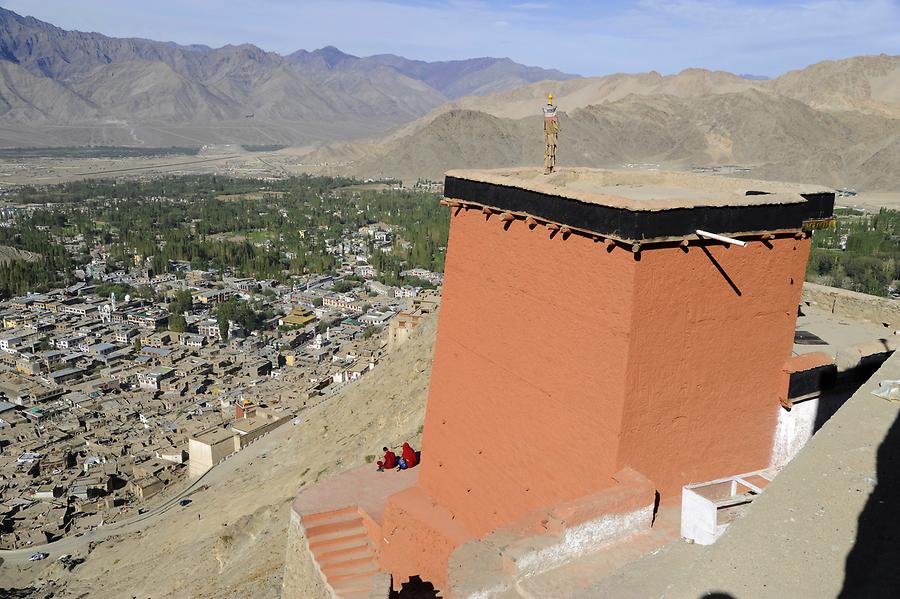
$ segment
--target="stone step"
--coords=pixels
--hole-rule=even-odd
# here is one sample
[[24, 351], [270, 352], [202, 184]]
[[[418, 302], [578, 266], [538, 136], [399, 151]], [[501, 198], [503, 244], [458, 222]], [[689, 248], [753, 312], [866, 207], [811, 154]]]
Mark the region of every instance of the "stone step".
[[669, 543], [677, 542], [680, 538], [680, 506], [673, 505], [660, 507], [654, 526], [650, 529], [618, 538], [589, 553], [556, 568], [521, 580], [518, 586], [524, 596], [543, 597], [552, 597], [560, 599], [576, 599], [605, 596], [603, 592], [592, 590], [596, 586], [602, 587], [604, 579], [613, 575], [635, 561], [658, 550]]
[[360, 531], [355, 534], [341, 535], [330, 538], [318, 538], [314, 540], [309, 540], [309, 548], [315, 554], [347, 548], [360, 546], [362, 544], [368, 543], [368, 536], [365, 531]]
[[328, 551], [324, 551], [314, 556], [316, 561], [322, 566], [332, 563], [349, 559], [355, 559], [367, 556], [374, 557], [375, 553], [370, 544], [365, 543], [344, 548]]
[[[378, 571], [374, 564], [367, 566], [361, 566], [357, 572], [349, 572], [330, 576], [326, 576], [329, 585], [336, 589], [338, 587], [347, 588], [345, 583], [352, 582], [359, 583], [363, 581], [370, 581]], [[370, 582], [366, 584], [372, 584]]]
[[323, 524], [326, 524], [360, 517], [359, 511], [356, 505], [336, 510], [327, 511], [308, 514], [301, 516], [301, 521], [306, 528]]
[[345, 539], [352, 537], [356, 537], [359, 535], [367, 536], [367, 531], [361, 527], [355, 528], [349, 528], [344, 530], [340, 530], [332, 532], [322, 533], [311, 538], [308, 538], [311, 547], [319, 547], [318, 543], [322, 541], [333, 541]]
[[342, 533], [349, 530], [357, 530], [364, 531], [365, 529], [361, 518], [357, 515], [355, 518], [317, 525], [306, 528], [306, 537], [311, 540], [315, 538], [324, 538], [325, 535], [336, 533]]
[[376, 566], [372, 556], [367, 556], [338, 562], [336, 562], [323, 566], [320, 563], [320, 568], [327, 579], [335, 575], [356, 573], [368, 570]]

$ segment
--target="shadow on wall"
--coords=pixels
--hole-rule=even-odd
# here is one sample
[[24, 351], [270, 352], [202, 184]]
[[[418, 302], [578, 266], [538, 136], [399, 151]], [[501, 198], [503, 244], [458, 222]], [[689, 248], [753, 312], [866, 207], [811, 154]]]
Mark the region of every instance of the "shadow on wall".
[[856, 391], [858, 387], [852, 387], [848, 388], [842, 388], [836, 391], [823, 392], [819, 400], [816, 412], [812, 434], [817, 433], [824, 425], [850, 398]]
[[409, 581], [401, 585], [400, 592], [392, 591], [390, 595], [390, 599], [440, 599], [440, 595], [432, 583], [423, 581], [419, 576], [412, 576]]
[[738, 286], [712, 254], [705, 245], [700, 245], [699, 247], [722, 276], [735, 293], [736, 295], [741, 296], [742, 292]]
[[898, 415], [881, 444], [877, 454], [876, 485], [859, 517], [856, 542], [846, 560], [844, 585], [839, 597], [846, 599], [866, 597], [900, 597], [900, 517], [898, 513], [900, 494], [900, 415]]
[[715, 591], [717, 592], [712, 592], [702, 595], [699, 599], [735, 599], [735, 597], [728, 593], [721, 592]]
[[878, 340], [884, 348], [884, 352], [872, 354], [862, 358], [859, 364], [850, 370], [837, 375], [838, 380], [833, 383], [834, 389], [826, 390], [822, 388], [822, 395], [819, 401], [813, 432], [817, 432], [858, 389], [875, 374], [875, 373], [893, 353], [885, 339]]

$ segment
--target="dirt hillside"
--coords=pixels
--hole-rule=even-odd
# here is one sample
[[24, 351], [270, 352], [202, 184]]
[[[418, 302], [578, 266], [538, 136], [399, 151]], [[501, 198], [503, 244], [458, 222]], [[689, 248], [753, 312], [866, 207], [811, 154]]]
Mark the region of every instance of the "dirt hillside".
[[175, 598], [280, 598], [290, 504], [298, 488], [362, 463], [384, 445], [398, 445], [407, 440], [419, 446], [437, 318], [434, 314], [419, 327], [404, 346], [386, 357], [373, 372], [327, 402], [303, 414], [300, 426], [285, 425], [215, 468], [207, 489], [193, 494], [191, 506], [171, 510], [168, 518], [137, 534], [107, 540], [76, 556], [88, 559], [69, 573], [51, 559], [21, 568], [0, 566], [0, 587], [27, 587], [43, 581], [40, 598], [54, 590], [54, 597], [170, 599]]

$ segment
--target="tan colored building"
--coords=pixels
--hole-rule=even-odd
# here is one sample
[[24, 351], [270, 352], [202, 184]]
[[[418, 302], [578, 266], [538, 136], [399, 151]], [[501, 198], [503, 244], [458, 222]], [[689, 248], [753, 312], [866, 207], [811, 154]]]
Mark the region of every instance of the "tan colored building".
[[165, 484], [159, 479], [153, 476], [130, 481], [129, 486], [130, 491], [138, 498], [142, 500], [148, 499], [163, 490]]
[[412, 312], [401, 312], [389, 322], [388, 331], [388, 351], [391, 352], [407, 341], [413, 329], [418, 326], [424, 314], [420, 309]]
[[215, 305], [227, 300], [232, 296], [231, 292], [223, 289], [214, 289], [201, 292], [194, 296], [197, 302], [204, 305]]
[[235, 452], [236, 444], [233, 438], [235, 434], [230, 428], [214, 427], [200, 432], [190, 438], [188, 450], [189, 456], [189, 476], [193, 478], [200, 476], [228, 456]]

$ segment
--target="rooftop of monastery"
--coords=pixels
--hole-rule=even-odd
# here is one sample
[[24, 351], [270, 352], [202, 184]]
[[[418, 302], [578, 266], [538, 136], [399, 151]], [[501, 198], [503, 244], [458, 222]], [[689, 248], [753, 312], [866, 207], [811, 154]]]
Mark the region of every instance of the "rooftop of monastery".
[[599, 205], [626, 208], [630, 210], [661, 210], [710, 206], [745, 206], [800, 203], [807, 201], [802, 194], [833, 193], [830, 189], [817, 185], [765, 181], [672, 171], [618, 170], [587, 168], [561, 168], [546, 176], [541, 168], [525, 167], [478, 170], [452, 170], [447, 173], [448, 177], [523, 189]]
[[724, 177], [683, 172], [578, 168], [560, 168], [547, 176], [538, 168], [523, 167], [485, 170], [453, 170], [446, 174], [445, 195], [451, 203], [455, 200], [463, 205], [480, 206], [554, 222], [582, 232], [599, 234], [626, 241], [680, 239], [691, 236], [700, 228], [719, 233], [744, 234], [801, 229], [805, 221], [832, 217], [834, 191], [822, 186]]

